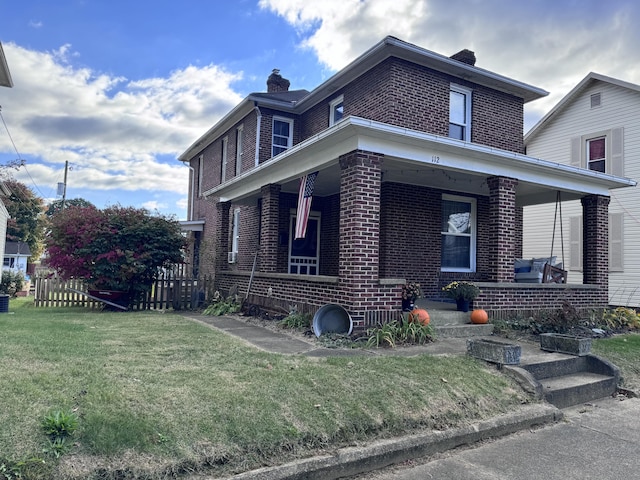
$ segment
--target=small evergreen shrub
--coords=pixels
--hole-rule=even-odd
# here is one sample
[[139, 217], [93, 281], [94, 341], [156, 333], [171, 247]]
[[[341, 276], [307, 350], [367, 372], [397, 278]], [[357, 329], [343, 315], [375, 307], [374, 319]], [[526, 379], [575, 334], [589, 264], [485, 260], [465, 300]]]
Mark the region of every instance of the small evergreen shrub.
[[4, 294], [8, 294], [13, 297], [23, 288], [25, 279], [22, 273], [18, 271], [3, 270], [1, 279], [0, 284], [0, 293]]

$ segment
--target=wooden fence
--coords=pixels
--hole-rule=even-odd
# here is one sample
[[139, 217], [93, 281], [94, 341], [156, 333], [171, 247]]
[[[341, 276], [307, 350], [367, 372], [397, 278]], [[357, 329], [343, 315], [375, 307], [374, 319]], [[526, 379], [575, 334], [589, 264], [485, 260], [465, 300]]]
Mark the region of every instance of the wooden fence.
[[[153, 284], [150, 293], [132, 308], [136, 310], [164, 310], [168, 309], [181, 310], [191, 310], [203, 307], [210, 295], [210, 291], [213, 287], [212, 277], [195, 278], [178, 275], [173, 271], [167, 271], [161, 273]], [[64, 307], [75, 306], [100, 309], [105, 304], [78, 292], [89, 292], [85, 280], [77, 279], [63, 280], [51, 273], [40, 272], [34, 279], [34, 303], [36, 307]]]

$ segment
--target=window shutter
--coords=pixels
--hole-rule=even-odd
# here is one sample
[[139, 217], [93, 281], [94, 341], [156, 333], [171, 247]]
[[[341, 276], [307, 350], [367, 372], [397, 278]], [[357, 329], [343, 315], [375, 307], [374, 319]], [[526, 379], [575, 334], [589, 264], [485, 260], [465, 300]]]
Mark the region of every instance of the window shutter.
[[570, 165], [577, 167], [584, 167], [581, 160], [582, 142], [581, 137], [573, 137], [571, 140]]
[[609, 216], [609, 271], [616, 272], [620, 272], [624, 271], [624, 246], [623, 242], [624, 236], [624, 213], [611, 213]]
[[582, 216], [577, 216], [575, 217], [570, 217], [569, 240], [570, 245], [569, 250], [570, 251], [569, 258], [569, 270], [581, 271], [583, 266], [582, 263]]
[[623, 153], [624, 149], [623, 144], [623, 128], [615, 128], [611, 130], [611, 174], [620, 177], [624, 176], [624, 158]]

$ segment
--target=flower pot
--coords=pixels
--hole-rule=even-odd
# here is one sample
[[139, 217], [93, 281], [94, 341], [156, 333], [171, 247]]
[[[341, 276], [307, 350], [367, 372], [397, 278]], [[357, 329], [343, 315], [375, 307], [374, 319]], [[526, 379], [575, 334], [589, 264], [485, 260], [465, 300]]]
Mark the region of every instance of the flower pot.
[[590, 351], [592, 339], [588, 337], [578, 337], [569, 335], [554, 333], [544, 333], [540, 335], [540, 344], [542, 350], [580, 356], [588, 355]]
[[415, 305], [414, 304], [415, 301], [412, 299], [402, 299], [402, 310], [406, 312], [407, 311], [411, 311], [413, 310]]
[[470, 304], [470, 300], [460, 299], [456, 299], [456, 303], [457, 309], [458, 311], [467, 312], [469, 311]]

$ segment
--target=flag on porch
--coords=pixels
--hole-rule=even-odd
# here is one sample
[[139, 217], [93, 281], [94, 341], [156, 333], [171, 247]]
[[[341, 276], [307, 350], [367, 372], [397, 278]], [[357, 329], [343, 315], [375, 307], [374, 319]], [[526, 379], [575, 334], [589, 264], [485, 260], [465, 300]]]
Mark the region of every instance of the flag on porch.
[[306, 234], [307, 223], [309, 215], [314, 187], [314, 185], [318, 172], [317, 171], [301, 177], [300, 183], [295, 232], [294, 239], [304, 238]]

